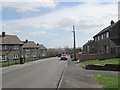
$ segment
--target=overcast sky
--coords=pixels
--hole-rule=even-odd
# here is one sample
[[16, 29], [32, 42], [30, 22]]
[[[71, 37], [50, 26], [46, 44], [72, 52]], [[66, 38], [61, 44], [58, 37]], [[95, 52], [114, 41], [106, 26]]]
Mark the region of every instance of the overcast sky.
[[2, 0], [2, 5], [0, 5], [1, 8], [2, 6], [0, 17], [0, 26], [2, 31], [0, 32], [4, 31], [8, 34], [13, 34], [18, 36], [21, 40], [25, 40], [26, 39], [34, 41], [37, 43], [43, 44], [48, 48], [55, 48], [68, 46], [71, 47], [73, 46], [72, 29], [72, 25], [75, 25], [76, 35], [76, 43], [77, 47], [81, 47], [89, 40], [93, 38], [93, 36], [106, 27], [110, 25], [110, 21], [113, 20], [116, 22], [118, 19], [118, 2], [119, 0], [72, 0], [45, 0]]

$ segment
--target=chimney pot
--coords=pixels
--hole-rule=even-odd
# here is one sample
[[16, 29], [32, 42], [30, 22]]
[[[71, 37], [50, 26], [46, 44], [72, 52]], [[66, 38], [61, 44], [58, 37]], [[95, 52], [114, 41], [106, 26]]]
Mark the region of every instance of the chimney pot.
[[28, 43], [28, 40], [26, 39], [25, 43]]
[[5, 32], [2, 32], [2, 37], [5, 37]]
[[111, 20], [111, 25], [115, 23], [113, 22], [115, 21]]
[[40, 43], [37, 43], [37, 47], [39, 44]]

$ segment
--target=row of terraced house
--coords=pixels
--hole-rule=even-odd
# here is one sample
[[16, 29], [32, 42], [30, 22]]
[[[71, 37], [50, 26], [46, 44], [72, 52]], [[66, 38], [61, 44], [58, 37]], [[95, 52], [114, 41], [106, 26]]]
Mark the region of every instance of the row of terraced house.
[[15, 35], [6, 35], [5, 31], [4, 33], [3, 31], [1, 36], [0, 34], [0, 42], [1, 40], [0, 45], [0, 52], [1, 52], [0, 56], [0, 60], [15, 60], [21, 58], [19, 57], [28, 58], [38, 58], [46, 56], [46, 52], [47, 48], [43, 45], [38, 43], [37, 44], [33, 41], [27, 41], [29, 40], [22, 41]]
[[120, 57], [120, 20], [119, 20], [116, 22], [115, 22], [112, 20], [111, 19], [110, 25], [102, 30], [94, 36], [93, 35], [93, 40], [89, 40], [85, 45], [84, 43], [83, 50], [83, 54], [95, 54], [99, 56], [102, 56], [103, 59], [107, 58]]

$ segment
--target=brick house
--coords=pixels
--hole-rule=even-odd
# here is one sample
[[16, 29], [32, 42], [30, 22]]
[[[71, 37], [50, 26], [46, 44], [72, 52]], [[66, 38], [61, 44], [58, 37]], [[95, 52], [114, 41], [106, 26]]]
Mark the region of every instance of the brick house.
[[34, 58], [38, 57], [38, 51], [39, 47], [37, 45], [34, 41], [30, 41], [26, 40], [27, 41], [23, 41], [22, 51], [23, 53], [23, 57], [26, 58]]
[[19, 59], [21, 55], [21, 46], [23, 45], [20, 39], [15, 35], [6, 35], [5, 31], [4, 33], [3, 31], [1, 36], [0, 34], [0, 42], [1, 40], [0, 45], [0, 53], [1, 51], [0, 58], [2, 60], [10, 60]]
[[111, 25], [105, 28], [94, 36], [94, 38], [93, 36], [94, 40], [90, 41], [84, 45], [83, 46], [83, 52], [86, 53], [93, 53], [107, 55], [114, 55], [116, 57], [120, 57], [120, 29], [119, 31], [120, 27], [120, 19], [119, 22], [118, 20], [115, 24], [114, 21], [111, 21]]

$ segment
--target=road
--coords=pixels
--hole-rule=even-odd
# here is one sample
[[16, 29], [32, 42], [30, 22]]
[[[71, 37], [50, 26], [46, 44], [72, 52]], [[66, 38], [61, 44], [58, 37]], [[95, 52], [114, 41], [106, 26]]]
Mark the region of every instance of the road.
[[3, 72], [2, 75], [2, 88], [57, 88], [58, 81], [60, 80], [61, 75], [65, 68], [67, 64], [67, 61], [62, 61], [58, 60], [58, 58], [56, 57], [54, 58], [50, 58], [45, 60], [39, 61], [41, 60], [28, 63], [21, 65], [12, 66], [8, 68], [8, 67], [3, 69], [2, 72]]

